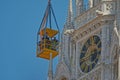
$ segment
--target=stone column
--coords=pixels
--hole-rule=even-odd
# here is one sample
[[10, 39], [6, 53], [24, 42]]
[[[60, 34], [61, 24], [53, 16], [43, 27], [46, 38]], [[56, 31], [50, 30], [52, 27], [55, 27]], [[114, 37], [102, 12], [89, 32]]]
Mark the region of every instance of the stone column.
[[89, 8], [92, 8], [93, 6], [93, 0], [88, 0]]
[[104, 25], [103, 23], [102, 34], [102, 41], [101, 39], [102, 43], [102, 55], [101, 53], [102, 59], [101, 57], [102, 63], [102, 73], [101, 77], [102, 75], [102, 80], [112, 80], [112, 76], [111, 78], [112, 74], [111, 70], [112, 71], [110, 56], [111, 56], [110, 53], [111, 53], [110, 50], [110, 43], [111, 45], [110, 41], [111, 33], [111, 29], [109, 28], [113, 27], [113, 23], [109, 23], [112, 21], [108, 22], [110, 21], [103, 21]]
[[79, 50], [80, 50], [79, 47], [80, 45], [77, 41], [75, 44], [76, 50], [76, 54], [75, 52], [76, 56], [76, 80], [79, 76], [79, 68], [78, 70], [79, 66], [79, 53], [80, 55]]
[[107, 53], [105, 51], [105, 46], [106, 34], [106, 24], [105, 26], [103, 21], [102, 24], [103, 26], [102, 31], [102, 35], [101, 33], [102, 37], [101, 39], [102, 43], [102, 47], [101, 56], [102, 67], [101, 76], [101, 80], [104, 80], [104, 76], [105, 78], [104, 73], [105, 71], [104, 70], [105, 58], [105, 54], [103, 53]]

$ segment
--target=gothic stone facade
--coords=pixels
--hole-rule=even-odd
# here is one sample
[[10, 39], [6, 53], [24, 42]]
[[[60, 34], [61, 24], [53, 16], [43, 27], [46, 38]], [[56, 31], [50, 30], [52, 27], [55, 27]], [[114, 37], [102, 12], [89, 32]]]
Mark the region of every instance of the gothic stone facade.
[[[59, 63], [58, 63], [54, 77], [54, 80], [120, 80], [120, 54], [119, 50], [120, 42], [119, 38], [120, 32], [120, 0], [88, 0], [88, 3], [86, 7], [84, 4], [85, 0], [69, 0], [70, 5], [69, 3], [68, 15], [67, 20], [62, 33], [62, 37], [59, 54]], [[75, 5], [75, 7], [76, 8], [72, 9], [73, 6], [71, 5]], [[98, 58], [96, 58], [95, 54], [97, 55], [99, 54]], [[98, 36], [96, 38], [92, 37], [94, 36]], [[89, 41], [89, 42], [87, 45], [86, 43]], [[99, 41], [99, 43], [95, 42], [98, 41]], [[95, 59], [91, 59], [91, 57], [93, 58]], [[100, 46], [97, 45], [101, 44], [100, 45]], [[83, 63], [81, 62], [82, 60], [83, 62]], [[90, 39], [92, 38], [93, 40]], [[96, 50], [97, 52], [94, 51]]]

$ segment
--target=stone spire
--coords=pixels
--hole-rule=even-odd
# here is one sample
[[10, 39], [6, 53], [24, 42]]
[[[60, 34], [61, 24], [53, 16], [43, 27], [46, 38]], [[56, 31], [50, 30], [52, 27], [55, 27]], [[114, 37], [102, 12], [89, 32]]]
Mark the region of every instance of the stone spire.
[[62, 49], [63, 47], [62, 51], [61, 55], [62, 54], [61, 58], [63, 62], [64, 61], [69, 67], [70, 63], [70, 43], [71, 37], [70, 39], [71, 35], [71, 34], [68, 33], [72, 31], [71, 30], [75, 29], [74, 28], [73, 21], [73, 4], [72, 6], [73, 2], [72, 0], [69, 0], [69, 4], [68, 9], [67, 19], [63, 29], [62, 38], [62, 47], [63, 45]]
[[69, 5], [68, 10], [67, 21], [67, 25], [70, 25], [73, 20], [73, 11], [72, 0], [69, 0]]

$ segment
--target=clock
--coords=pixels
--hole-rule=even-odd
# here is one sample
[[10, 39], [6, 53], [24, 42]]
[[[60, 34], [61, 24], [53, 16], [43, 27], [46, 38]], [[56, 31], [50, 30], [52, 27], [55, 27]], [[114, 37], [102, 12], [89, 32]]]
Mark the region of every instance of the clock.
[[80, 56], [80, 67], [82, 71], [82, 72], [87, 73], [91, 71], [96, 65], [100, 57], [101, 53], [101, 42], [100, 37], [99, 37], [96, 35], [92, 36], [85, 42], [85, 43], [82, 48]]

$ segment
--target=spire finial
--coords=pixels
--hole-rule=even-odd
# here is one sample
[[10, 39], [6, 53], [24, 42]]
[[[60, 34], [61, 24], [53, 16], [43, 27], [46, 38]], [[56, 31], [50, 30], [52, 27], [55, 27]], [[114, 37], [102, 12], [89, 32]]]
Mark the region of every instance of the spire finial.
[[72, 4], [72, 0], [69, 0], [69, 4], [68, 11], [67, 20], [67, 24], [71, 23], [73, 18], [73, 13]]

